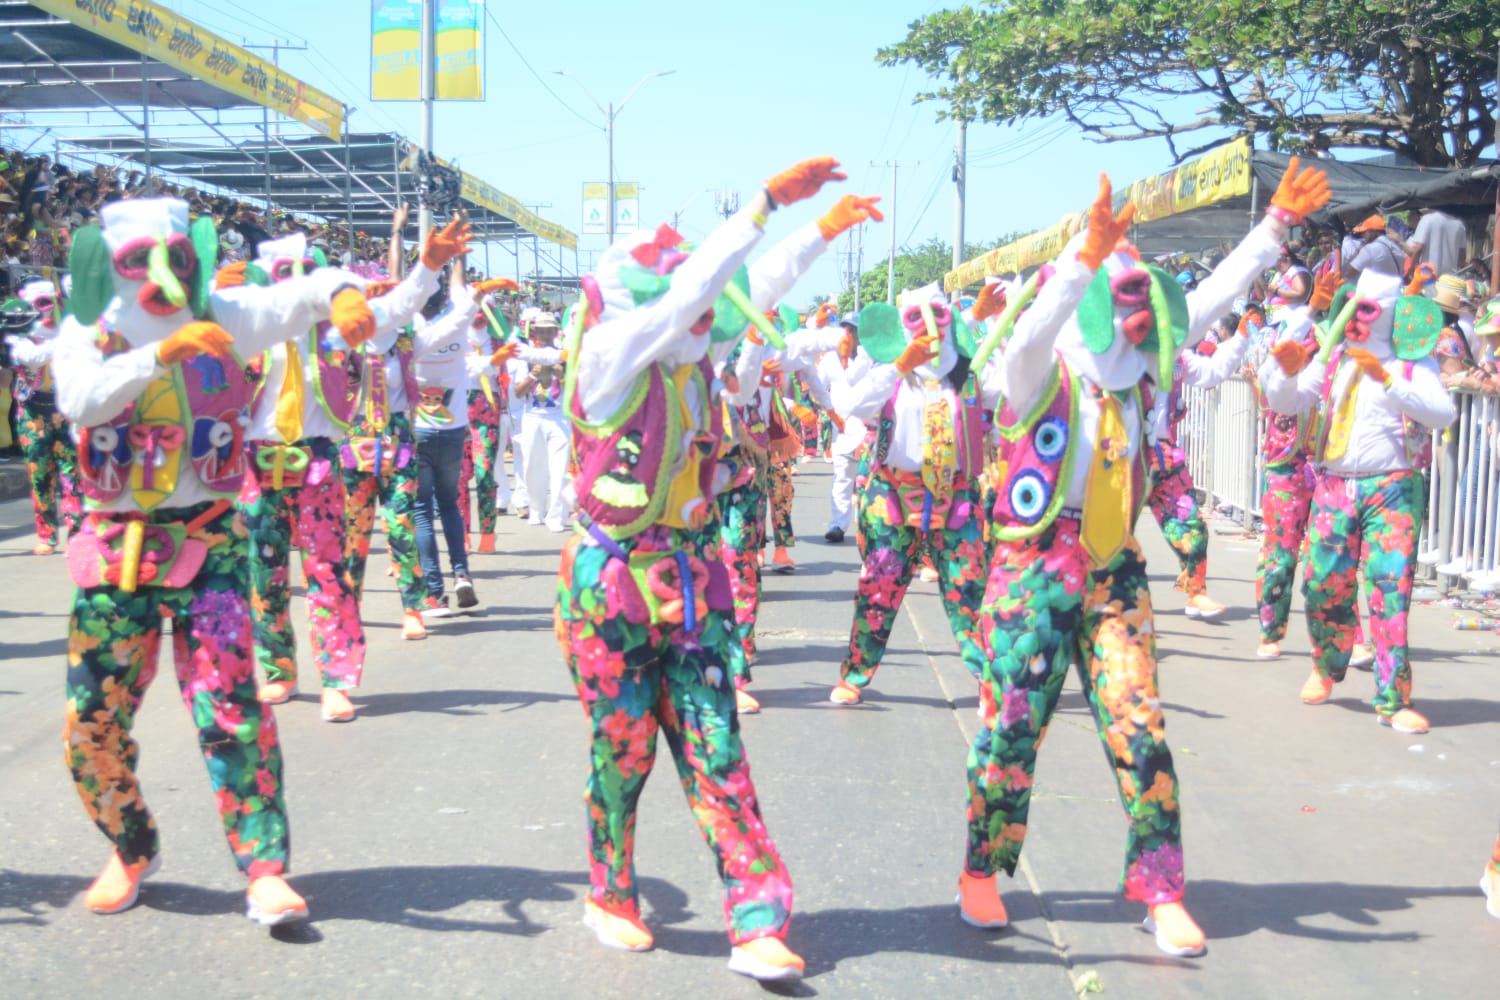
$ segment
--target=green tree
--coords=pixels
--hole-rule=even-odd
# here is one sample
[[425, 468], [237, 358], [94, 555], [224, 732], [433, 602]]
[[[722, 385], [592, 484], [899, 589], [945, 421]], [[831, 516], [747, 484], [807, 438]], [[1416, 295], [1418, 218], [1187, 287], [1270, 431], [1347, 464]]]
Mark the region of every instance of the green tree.
[[[915, 289], [931, 283], [941, 284], [943, 278], [952, 268], [952, 244], [938, 237], [934, 237], [915, 247], [905, 247], [898, 251], [895, 260], [895, 288], [898, 293], [904, 289]], [[860, 274], [860, 305], [886, 300], [888, 291], [888, 259], [884, 258], [877, 265]], [[1017, 230], [985, 244], [966, 243], [963, 259], [969, 260], [1025, 234]], [[854, 292], [852, 286], [838, 297], [837, 306], [841, 314], [853, 310]]]
[[1297, 153], [1349, 147], [1396, 152], [1423, 166], [1471, 166], [1493, 139], [1500, 4], [1490, 0], [981, 0], [980, 5], [932, 14], [910, 23], [908, 37], [876, 54], [883, 65], [916, 64], [940, 85], [917, 100], [942, 100], [942, 116], [1011, 124], [1060, 115], [1099, 141], [1163, 138], [1178, 162], [1248, 131], [1259, 135], [1273, 148]]

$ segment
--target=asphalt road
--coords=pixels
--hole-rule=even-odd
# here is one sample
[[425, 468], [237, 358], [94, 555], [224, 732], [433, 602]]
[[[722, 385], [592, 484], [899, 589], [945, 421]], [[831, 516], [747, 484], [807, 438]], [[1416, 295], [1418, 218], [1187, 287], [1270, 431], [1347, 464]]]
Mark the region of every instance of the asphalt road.
[[[1190, 907], [1211, 939], [1205, 958], [1169, 960], [1138, 927], [1144, 909], [1117, 896], [1125, 820], [1076, 680], [1070, 682], [1041, 760], [1023, 869], [1005, 892], [1012, 928], [982, 933], [959, 922], [953, 897], [963, 849], [964, 754], [976, 722], [976, 689], [959, 662], [932, 586], [915, 584], [868, 703], [852, 711], [827, 704], [850, 620], [856, 549], [822, 543], [828, 467], [815, 463], [798, 475], [799, 572], [767, 580], [755, 690], [766, 710], [742, 721], [765, 816], [796, 882], [797, 905], [789, 942], [808, 959], [808, 976], [792, 996], [1068, 999], [1089, 983], [1118, 998], [1493, 998], [1500, 990], [1500, 922], [1486, 916], [1477, 883], [1500, 817], [1500, 707], [1495, 635], [1450, 630], [1448, 609], [1418, 608], [1411, 625], [1418, 705], [1435, 724], [1429, 735], [1405, 737], [1374, 725], [1369, 674], [1354, 671], [1327, 707], [1306, 708], [1296, 696], [1309, 664], [1299, 609], [1281, 662], [1257, 661], [1252, 611], [1253, 541], [1215, 536], [1209, 570], [1213, 593], [1237, 607], [1220, 623], [1188, 622], [1169, 584], [1176, 571], [1154, 525], [1143, 528], [1158, 600], [1163, 698], [1182, 787]], [[561, 536], [506, 519], [497, 555], [474, 557], [483, 614], [438, 624], [426, 643], [399, 641], [399, 604], [387, 577], [374, 578], [366, 609], [371, 651], [355, 724], [322, 724], [314, 694], [277, 710], [286, 752], [295, 885], [310, 900], [313, 922], [268, 933], [243, 919], [243, 885], [219, 833], [205, 774], [168, 668], [158, 679], [138, 721], [144, 784], [164, 838], [164, 866], [129, 913], [101, 918], [82, 909], [81, 895], [108, 855], [70, 787], [60, 741], [68, 584], [63, 559], [30, 556], [29, 509], [17, 500], [0, 510], [0, 997], [605, 997], [758, 996], [763, 987], [730, 974], [715, 870], [667, 763], [643, 796], [636, 862], [657, 949], [641, 956], [604, 951], [579, 923], [586, 886], [584, 826], [585, 725], [551, 632], [551, 597]]]

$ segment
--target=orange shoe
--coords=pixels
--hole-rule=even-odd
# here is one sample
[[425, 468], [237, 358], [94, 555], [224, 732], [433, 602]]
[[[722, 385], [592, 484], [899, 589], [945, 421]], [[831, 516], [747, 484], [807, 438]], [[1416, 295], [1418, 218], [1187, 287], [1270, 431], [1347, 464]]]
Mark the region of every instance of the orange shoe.
[[420, 612], [408, 610], [403, 612], [402, 631], [402, 639], [407, 640], [421, 640], [426, 638], [428, 633], [424, 625]]
[[1486, 897], [1486, 907], [1488, 914], [1500, 920], [1500, 872], [1494, 864], [1487, 864], [1479, 884]]
[[1223, 614], [1227, 609], [1225, 605], [1210, 598], [1206, 593], [1191, 596], [1186, 603], [1185, 612], [1186, 617], [1194, 619], [1209, 620], [1217, 618]]
[[806, 964], [801, 957], [789, 950], [781, 939], [776, 937], [761, 937], [733, 947], [728, 967], [732, 971], [764, 982], [797, 980], [802, 977]]
[[43, 556], [52, 554], [56, 551], [55, 547], [51, 544], [43, 542], [34, 546], [32, 550], [33, 555]]
[[764, 568], [765, 560], [763, 551], [757, 551], [756, 556], [757, 566], [760, 568]]
[[1005, 928], [1008, 924], [1008, 915], [999, 894], [997, 875], [992, 874], [984, 877], [972, 875], [965, 871], [960, 876], [959, 891], [956, 901], [959, 905], [961, 919], [971, 926], [989, 929]]
[[742, 687], [736, 689], [736, 701], [738, 714], [757, 714], [760, 710], [760, 703]]
[[1180, 902], [1153, 905], [1148, 908], [1148, 915], [1142, 926], [1144, 930], [1155, 935], [1157, 946], [1163, 953], [1175, 957], [1194, 957], [1202, 955], [1206, 950], [1206, 936]]
[[128, 909], [136, 903], [140, 886], [144, 879], [157, 871], [160, 866], [160, 855], [128, 865], [121, 860], [118, 852], [113, 852], [104, 870], [91, 886], [85, 897], [85, 905], [91, 911], [98, 914], [114, 914]]
[[321, 701], [321, 719], [326, 722], [341, 723], [353, 721], [356, 716], [356, 711], [344, 690], [335, 688], [326, 688], [322, 690]]
[[306, 901], [289, 886], [283, 877], [277, 876], [266, 876], [251, 879], [246, 894], [247, 908], [246, 917], [262, 926], [268, 927], [307, 919], [309, 912]]
[[1300, 694], [1301, 699], [1305, 704], [1312, 705], [1323, 704], [1329, 700], [1334, 684], [1333, 679], [1322, 677], [1315, 669], [1302, 687]]
[[1259, 643], [1256, 654], [1259, 658], [1268, 659], [1280, 658], [1281, 651], [1279, 642], [1272, 641]]
[[480, 535], [477, 550], [478, 554], [489, 554], [496, 552], [496, 537], [494, 533], [484, 533]]
[[264, 704], [273, 705], [289, 702], [298, 692], [296, 681], [277, 681], [269, 682], [261, 687], [257, 694], [258, 700]]
[[633, 914], [620, 910], [607, 910], [591, 900], [586, 900], [585, 905], [584, 925], [594, 931], [599, 942], [606, 947], [617, 950], [641, 952], [651, 949], [654, 943], [653, 936], [638, 914]]
[[796, 565], [784, 546], [780, 546], [775, 549], [772, 557], [773, 571], [780, 574], [788, 574], [795, 571]]
[[928, 565], [924, 565], [919, 570], [918, 577], [921, 582], [930, 583], [938, 581], [939, 575], [937, 571], [934, 567]]
[[842, 679], [832, 690], [829, 697], [831, 703], [848, 706], [858, 705], [862, 699], [862, 694], [859, 688]]
[[1363, 668], [1372, 665], [1375, 659], [1375, 654], [1368, 646], [1360, 642], [1356, 642], [1351, 650], [1349, 666], [1355, 668]]
[[1419, 713], [1409, 708], [1398, 711], [1392, 715], [1377, 714], [1377, 719], [1382, 726], [1387, 726], [1400, 733], [1407, 734], [1423, 734], [1428, 732], [1430, 727], [1427, 719]]

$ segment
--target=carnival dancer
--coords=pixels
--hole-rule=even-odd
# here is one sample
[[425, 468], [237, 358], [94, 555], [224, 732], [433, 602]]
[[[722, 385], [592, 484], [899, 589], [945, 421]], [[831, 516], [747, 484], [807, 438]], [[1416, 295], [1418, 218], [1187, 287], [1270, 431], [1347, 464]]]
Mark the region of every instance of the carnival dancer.
[[105, 870], [85, 895], [85, 905], [97, 913], [117, 913], [135, 903], [141, 881], [161, 863], [158, 834], [135, 773], [139, 750], [130, 733], [145, 692], [156, 672], [163, 617], [170, 617], [177, 678], [195, 725], [229, 846], [248, 881], [247, 916], [265, 926], [307, 917], [307, 905], [283, 880], [289, 860], [280, 746], [273, 714], [256, 699], [249, 576], [250, 545], [243, 517], [233, 506], [248, 468], [245, 429], [251, 393], [241, 361], [327, 317], [348, 344], [359, 344], [374, 331], [371, 311], [349, 277], [335, 269], [271, 287], [209, 291], [218, 239], [211, 219], [202, 217], [189, 229], [187, 203], [172, 198], [117, 201], [101, 209], [102, 230], [87, 226], [75, 235], [69, 262], [74, 286], [69, 316], [60, 329], [54, 365], [59, 411], [80, 426], [80, 480], [89, 512], [69, 549], [69, 571], [77, 586], [70, 618], [66, 757], [84, 807], [115, 848]]
[[1363, 572], [1375, 658], [1376, 690], [1372, 700], [1379, 722], [1403, 733], [1426, 733], [1429, 721], [1411, 707], [1411, 674], [1406, 630], [1417, 543], [1425, 509], [1430, 432], [1450, 425], [1457, 413], [1431, 356], [1444, 322], [1436, 304], [1422, 296], [1402, 296], [1401, 278], [1366, 268], [1316, 354], [1293, 339], [1276, 343], [1260, 375], [1270, 407], [1286, 415], [1313, 414], [1311, 457], [1317, 471], [1302, 585], [1315, 668], [1300, 692], [1303, 702], [1314, 706], [1329, 701], [1334, 684], [1344, 678], [1356, 637], [1357, 571]]
[[866, 427], [863, 421], [849, 414], [852, 393], [868, 373], [871, 363], [868, 353], [860, 348], [858, 336], [858, 315], [852, 312], [843, 316], [839, 325], [843, 334], [836, 348], [823, 354], [817, 363], [817, 376], [829, 393], [830, 404], [826, 412], [834, 422], [836, 431], [830, 452], [833, 474], [830, 496], [830, 516], [824, 539], [833, 544], [842, 543], [853, 521], [855, 475], [859, 451], [866, 438]]
[[[605, 250], [597, 277], [586, 278], [570, 342], [566, 401], [578, 457], [579, 529], [564, 549], [558, 591], [557, 634], [592, 729], [592, 769], [586, 792], [592, 864], [585, 922], [606, 946], [634, 950], [650, 948], [653, 937], [641, 918], [633, 864], [634, 811], [653, 762], [658, 728], [664, 731], [695, 817], [719, 860], [733, 971], [767, 980], [798, 978], [804, 963], [783, 944], [792, 905], [791, 882], [765, 827], [742, 747], [728, 662], [730, 596], [711, 513], [722, 477], [716, 458], [723, 432], [708, 349], [727, 353], [758, 309], [778, 300], [827, 244], [819, 228], [805, 227], [745, 273], [740, 270], [772, 209], [811, 197], [828, 181], [844, 179], [831, 157], [798, 164], [770, 180], [762, 193], [691, 252], [668, 226], [631, 235]], [[872, 215], [871, 201], [847, 196], [825, 218], [844, 228]]]
[[[383, 365], [369, 367], [369, 390], [340, 453], [346, 497], [344, 513], [344, 569], [357, 601], [361, 600], [377, 506], [382, 517], [402, 608], [402, 639], [410, 641], [424, 640], [428, 633], [421, 613], [428, 595], [417, 550], [415, 512], [418, 489], [418, 467], [412, 414], [420, 399], [415, 372], [417, 346], [412, 327], [411, 299], [403, 292], [394, 305], [377, 313], [377, 331], [367, 351], [382, 358]], [[466, 248], [451, 224], [441, 233], [433, 232], [423, 247], [419, 263], [399, 285], [389, 283], [366, 288], [372, 302], [378, 304], [396, 288], [411, 289], [415, 281], [420, 315], [431, 321], [447, 301], [447, 292], [437, 289], [439, 271]], [[391, 273], [399, 273], [405, 213], [397, 211], [389, 258]]]
[[[1268, 412], [1260, 451], [1266, 479], [1261, 501], [1263, 531], [1257, 563], [1256, 592], [1260, 637], [1257, 655], [1262, 658], [1278, 658], [1288, 625], [1296, 569], [1300, 560], [1309, 519], [1316, 476], [1308, 451], [1311, 421], [1307, 417], [1270, 412], [1257, 373], [1256, 388], [1259, 405]], [[1318, 347], [1315, 317], [1326, 313], [1343, 278], [1336, 270], [1330, 270], [1318, 278], [1308, 308], [1284, 310], [1267, 331], [1267, 352], [1282, 340], [1294, 340], [1311, 353]], [[1357, 607], [1354, 611], [1356, 638], [1349, 665], [1359, 667], [1373, 663], [1374, 655], [1362, 641]]]
[[70, 538], [77, 529], [83, 513], [76, 486], [77, 450], [65, 417], [57, 410], [51, 364], [62, 309], [56, 286], [51, 281], [37, 280], [25, 282], [16, 294], [37, 316], [29, 331], [6, 338], [13, 359], [20, 367], [15, 396], [20, 405], [18, 425], [20, 443], [28, 466], [37, 542], [32, 551], [36, 555], [52, 554], [59, 543], [59, 527], [66, 527]]
[[1273, 258], [1290, 225], [1328, 200], [1327, 178], [1292, 159], [1267, 217], [1189, 294], [1163, 269], [1141, 265], [1133, 254], [1115, 249], [1134, 216], [1133, 204], [1114, 216], [1107, 177], [1088, 215], [1088, 229], [1068, 244], [1028, 309], [1020, 316], [998, 367], [1005, 402], [997, 415], [1004, 475], [993, 512], [994, 546], [979, 635], [988, 659], [980, 706], [983, 721], [969, 753], [968, 844], [958, 890], [963, 920], [979, 927], [1004, 927], [1008, 918], [997, 887], [999, 870], [1013, 876], [1024, 842], [1037, 751], [1053, 715], [1070, 663], [1076, 663], [1130, 821], [1122, 886], [1125, 897], [1148, 905], [1146, 926], [1164, 953], [1189, 957], [1204, 951], [1204, 935], [1182, 905], [1184, 880], [1177, 787], [1157, 686], [1154, 628], [1144, 560], [1132, 529], [1143, 503], [1155, 408], [1164, 405], [1177, 352], [1198, 340]]
[[982, 674], [983, 656], [973, 634], [984, 586], [984, 517], [979, 507], [978, 478], [984, 463], [984, 411], [997, 403], [998, 387], [992, 379], [981, 384], [969, 367], [976, 346], [968, 326], [944, 302], [925, 291], [904, 294], [901, 310], [880, 302], [865, 307], [859, 317], [860, 341], [876, 363], [851, 393], [848, 415], [876, 428], [876, 440], [859, 510], [863, 563], [859, 579], [848, 650], [829, 700], [840, 705], [857, 705], [880, 665], [897, 612], [922, 557], [930, 557], [940, 578], [940, 594], [964, 664], [977, 680]]
[[[511, 438], [509, 378], [504, 368], [495, 373], [488, 361], [510, 338], [513, 326], [496, 299], [482, 304], [470, 330], [469, 374], [474, 387], [469, 391], [468, 416], [470, 435], [465, 446], [458, 501], [466, 533], [474, 533], [468, 487], [472, 481], [477, 496], [478, 536], [474, 550], [481, 554], [493, 553], [496, 546], [495, 529], [497, 514], [508, 513], [511, 493], [510, 480], [505, 468], [505, 452]], [[485, 285], [501, 291], [515, 291], [519, 288], [512, 279], [498, 278]]]
[[1178, 354], [1174, 367], [1169, 400], [1165, 408], [1158, 408], [1155, 445], [1147, 455], [1153, 481], [1146, 502], [1181, 566], [1176, 586], [1186, 594], [1185, 616], [1191, 618], [1210, 620], [1222, 615], [1227, 608], [1207, 594], [1208, 534], [1178, 433], [1187, 411], [1181, 394], [1184, 387], [1212, 389], [1239, 372], [1249, 344], [1247, 326], [1241, 321], [1234, 335], [1219, 345], [1207, 339]]

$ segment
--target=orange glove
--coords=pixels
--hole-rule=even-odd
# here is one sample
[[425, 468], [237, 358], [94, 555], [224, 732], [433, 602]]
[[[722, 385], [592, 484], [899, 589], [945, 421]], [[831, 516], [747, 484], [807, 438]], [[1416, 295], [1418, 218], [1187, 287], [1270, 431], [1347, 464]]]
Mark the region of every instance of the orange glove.
[[1425, 286], [1437, 280], [1436, 268], [1429, 262], [1424, 262], [1415, 269], [1408, 285], [1404, 288], [1403, 293], [1408, 296], [1422, 296]]
[[847, 331], [840, 341], [837, 350], [840, 361], [846, 367], [849, 362], [855, 355], [857, 348], [856, 338], [852, 331]]
[[482, 281], [475, 284], [474, 289], [481, 293], [487, 294], [494, 291], [519, 291], [519, 286], [513, 279], [502, 277]]
[[898, 370], [904, 375], [908, 375], [937, 356], [939, 349], [938, 339], [930, 335], [923, 335], [915, 338], [908, 344], [894, 363]]
[[1343, 284], [1341, 274], [1334, 270], [1330, 270], [1315, 281], [1314, 288], [1309, 300], [1309, 307], [1315, 310], [1325, 311], [1329, 308], [1338, 289]]
[[1292, 155], [1270, 204], [1291, 217], [1281, 219], [1289, 225], [1300, 225], [1306, 216], [1320, 208], [1331, 199], [1331, 189], [1325, 172], [1315, 167], [1309, 167], [1299, 170], [1300, 158]]
[[390, 279], [369, 281], [366, 285], [364, 293], [367, 300], [381, 297], [387, 294], [397, 286], [400, 282]]
[[471, 226], [455, 218], [440, 231], [434, 227], [430, 230], [421, 254], [421, 262], [431, 270], [438, 271], [451, 260], [468, 252], [467, 242], [472, 236]]
[[161, 341], [156, 352], [158, 362], [165, 367], [179, 364], [201, 354], [207, 354], [220, 358], [229, 358], [230, 348], [234, 341], [231, 334], [216, 323], [205, 321], [195, 321], [187, 324]]
[[489, 359], [491, 366], [498, 368], [503, 367], [506, 362], [516, 356], [518, 352], [519, 345], [513, 342], [503, 345], [493, 352]]
[[782, 365], [779, 360], [765, 360], [762, 365], [762, 374], [763, 378], [773, 378], [780, 375], [782, 371]]
[[246, 271], [248, 261], [237, 261], [227, 264], [218, 270], [214, 279], [217, 288], [228, 288], [244, 286], [247, 282]]
[[884, 217], [874, 205], [880, 200], [879, 196], [866, 198], [846, 193], [816, 224], [825, 242], [832, 242], [839, 235], [852, 227], [868, 220], [883, 221]]
[[984, 286], [976, 299], [972, 314], [976, 321], [981, 321], [999, 313], [1005, 308], [1007, 297], [1005, 286], [998, 281]]
[[1355, 363], [1364, 373], [1368, 377], [1375, 381], [1384, 385], [1388, 385], [1391, 377], [1382, 363], [1370, 352], [1366, 349], [1357, 347], [1350, 347], [1345, 350], [1344, 355], [1347, 359]]
[[1113, 251], [1129, 228], [1136, 210], [1134, 203], [1127, 203], [1118, 216], [1114, 215], [1112, 209], [1112, 187], [1107, 175], [1101, 172], [1099, 193], [1088, 211], [1088, 233], [1083, 246], [1078, 253], [1078, 259], [1092, 270], [1097, 270]]
[[839, 434], [843, 434], [845, 427], [845, 421], [838, 413], [829, 409], [826, 413], [830, 421], [834, 426]]
[[376, 329], [375, 318], [363, 293], [352, 287], [346, 287], [337, 292], [331, 303], [330, 322], [340, 333], [343, 338], [351, 347], [360, 345], [374, 336]]
[[837, 307], [832, 302], [824, 302], [819, 308], [816, 316], [815, 325], [820, 328], [824, 327], [838, 315]]
[[759, 328], [755, 324], [751, 323], [748, 327], [746, 337], [750, 343], [763, 346], [765, 342], [764, 337]]
[[769, 179], [765, 186], [768, 194], [777, 205], [785, 206], [814, 196], [826, 182], [847, 180], [847, 175], [839, 170], [840, 163], [830, 155], [803, 161]]
[[1286, 376], [1290, 377], [1297, 375], [1309, 362], [1311, 352], [1299, 343], [1288, 340], [1278, 343], [1269, 350]]

